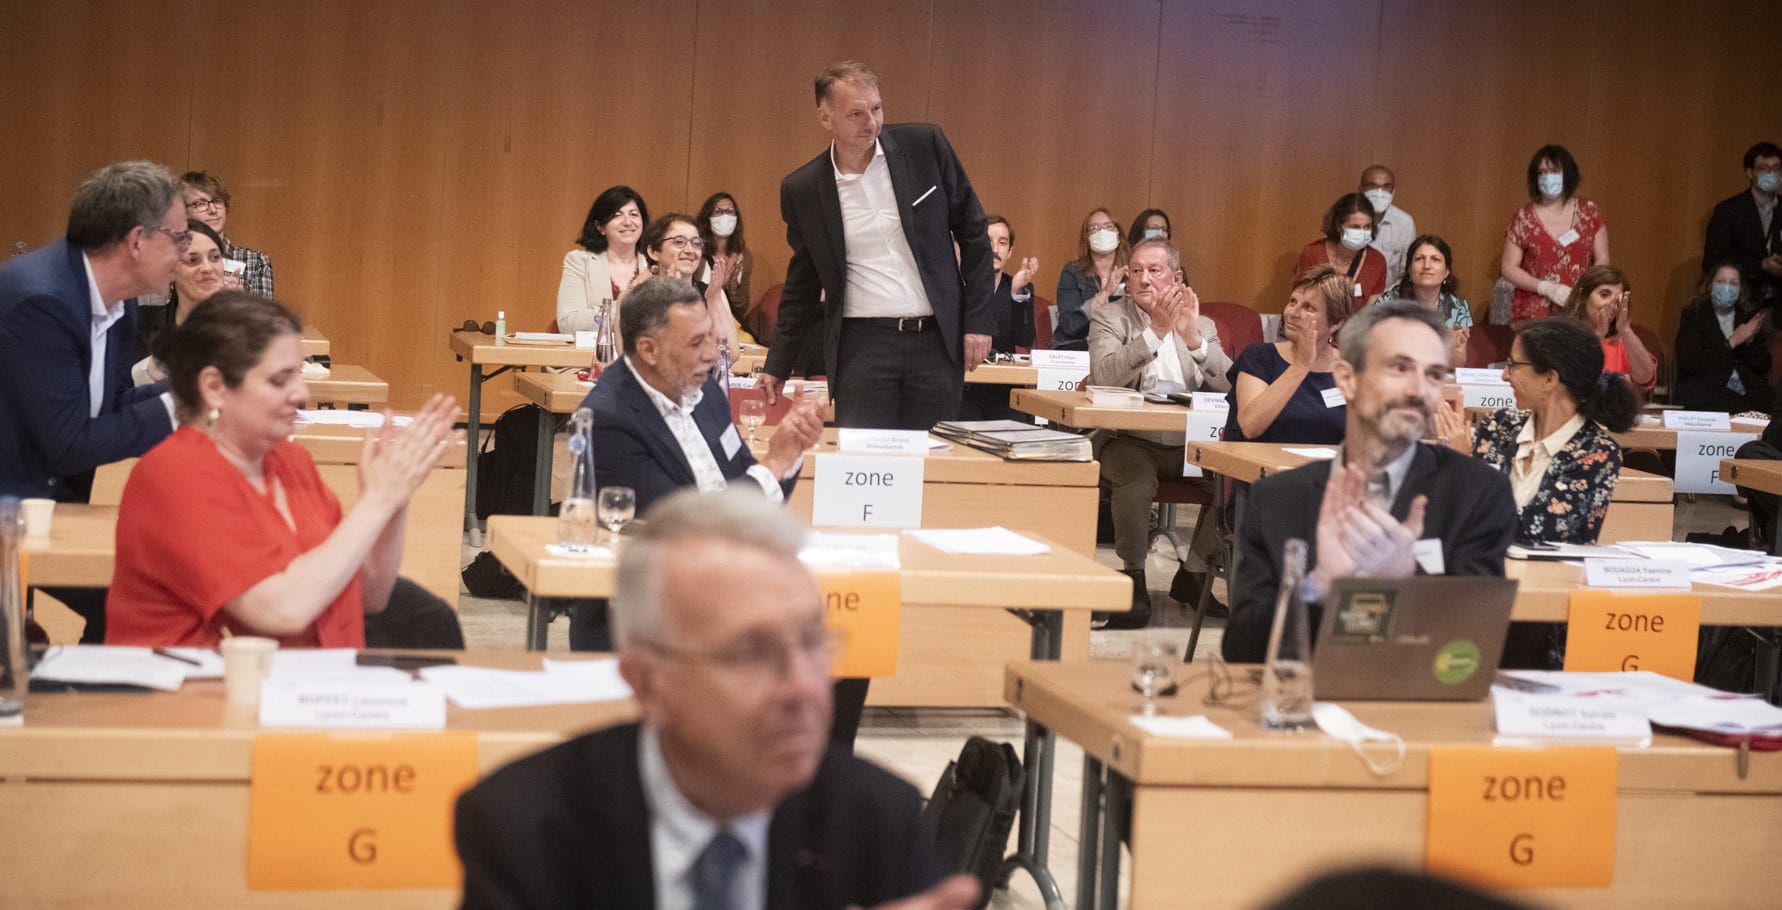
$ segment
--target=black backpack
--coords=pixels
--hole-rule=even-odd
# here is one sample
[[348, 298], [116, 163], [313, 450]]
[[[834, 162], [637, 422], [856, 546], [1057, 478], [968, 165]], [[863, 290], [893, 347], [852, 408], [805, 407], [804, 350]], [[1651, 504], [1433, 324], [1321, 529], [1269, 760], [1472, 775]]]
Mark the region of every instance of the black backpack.
[[542, 410], [528, 404], [510, 408], [495, 421], [492, 432], [484, 442], [476, 460], [477, 480], [476, 515], [482, 520], [493, 514], [531, 514], [534, 480], [536, 472], [535, 451], [539, 420], [544, 419]]
[[1025, 776], [1014, 747], [975, 735], [966, 742], [960, 754], [943, 772], [922, 814], [921, 823], [934, 841], [943, 874], [973, 874], [980, 882], [979, 908], [985, 907], [990, 899], [1021, 799]]

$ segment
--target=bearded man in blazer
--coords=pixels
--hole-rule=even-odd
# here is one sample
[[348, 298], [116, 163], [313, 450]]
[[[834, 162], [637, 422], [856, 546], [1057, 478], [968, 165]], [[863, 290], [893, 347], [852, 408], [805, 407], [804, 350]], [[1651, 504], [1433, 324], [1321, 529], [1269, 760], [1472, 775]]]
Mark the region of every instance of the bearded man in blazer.
[[771, 404], [809, 333], [823, 331], [825, 360], [839, 426], [922, 429], [958, 414], [965, 371], [975, 368], [989, 352], [996, 321], [992, 301], [995, 284], [985, 216], [961, 164], [937, 125], [918, 123], [884, 125], [877, 76], [863, 64], [850, 61], [833, 65], [815, 79], [818, 120], [832, 139], [831, 147], [782, 180], [781, 207], [792, 252], [763, 379]]
[[805, 533], [799, 520], [756, 495], [734, 490], [710, 494], [679, 492], [660, 502], [620, 554], [613, 601], [621, 673], [636, 695], [642, 721], [578, 737], [498, 770], [458, 799], [455, 829], [464, 870], [465, 908], [833, 908], [871, 906], [916, 895], [924, 908], [972, 907], [978, 888], [969, 876], [941, 881], [934, 851], [920, 825], [919, 793], [886, 771], [827, 747], [830, 653], [823, 599], [812, 574], [797, 558]]

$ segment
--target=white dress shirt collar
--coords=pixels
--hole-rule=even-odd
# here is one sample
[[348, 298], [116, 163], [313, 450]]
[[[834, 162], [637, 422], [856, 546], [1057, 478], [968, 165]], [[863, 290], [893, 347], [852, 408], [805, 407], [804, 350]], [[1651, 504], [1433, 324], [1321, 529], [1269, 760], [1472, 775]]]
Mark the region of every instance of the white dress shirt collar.
[[[863, 174], [846, 174], [841, 171], [836, 161], [834, 144], [832, 143], [830, 150], [830, 157], [833, 171], [836, 181], [853, 180], [859, 178]], [[867, 166], [869, 170], [876, 164], [884, 162], [885, 154], [882, 143], [879, 139], [875, 139], [873, 154]]]
[[691, 804], [679, 790], [663, 757], [658, 739], [650, 727], [643, 726], [639, 735], [639, 765], [641, 782], [650, 818], [650, 841], [657, 910], [682, 910], [693, 906], [692, 870], [702, 851], [721, 828], [727, 828], [742, 844], [748, 854], [737, 871], [738, 907], [744, 910], [760, 910], [765, 906], [767, 845], [771, 814], [767, 809], [725, 822], [710, 817]]

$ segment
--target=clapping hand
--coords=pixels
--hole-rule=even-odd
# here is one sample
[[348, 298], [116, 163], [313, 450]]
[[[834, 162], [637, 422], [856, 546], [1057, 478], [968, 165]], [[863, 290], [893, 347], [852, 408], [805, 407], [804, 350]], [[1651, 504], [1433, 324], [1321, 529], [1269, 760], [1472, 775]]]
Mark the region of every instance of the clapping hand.
[[713, 256], [710, 269], [711, 270], [709, 287], [723, 288], [727, 285], [739, 262], [740, 254]]
[[1017, 293], [1023, 288], [1029, 285], [1039, 269], [1039, 260], [1035, 257], [1027, 257], [1022, 259], [1018, 271], [1013, 275], [1011, 285], [1012, 291]]
[[1310, 575], [1320, 598], [1334, 579], [1353, 577], [1408, 577], [1417, 570], [1412, 548], [1422, 533], [1427, 497], [1419, 495], [1412, 501], [1406, 520], [1400, 523], [1387, 509], [1367, 497], [1368, 476], [1358, 466], [1346, 464], [1339, 468], [1334, 466], [1326, 486], [1316, 530], [1317, 564]]
[[462, 432], [452, 428], [460, 412], [453, 397], [436, 393], [406, 427], [399, 430], [394, 427], [394, 419], [390, 411], [384, 411], [384, 425], [367, 433], [360, 457], [359, 472], [363, 497], [379, 499], [393, 511], [402, 509], [447, 448], [463, 440]]
[[1199, 327], [1200, 313], [1200, 301], [1192, 288], [1178, 280], [1167, 294], [1178, 300], [1174, 328], [1186, 347], [1191, 351], [1199, 348], [1203, 342]]
[[1728, 338], [1729, 347], [1736, 348], [1748, 342], [1762, 330], [1766, 317], [1765, 312], [1759, 312], [1747, 321], [1737, 326]]
[[1431, 409], [1433, 429], [1437, 441], [1457, 451], [1469, 452], [1472, 445], [1471, 433], [1465, 417], [1458, 404], [1451, 405], [1447, 402], [1436, 400], [1431, 402]]
[[780, 421], [768, 443], [768, 451], [760, 460], [777, 478], [781, 478], [792, 469], [804, 452], [816, 445], [821, 438], [824, 425], [822, 409], [824, 401], [821, 396], [801, 394], [793, 406]]

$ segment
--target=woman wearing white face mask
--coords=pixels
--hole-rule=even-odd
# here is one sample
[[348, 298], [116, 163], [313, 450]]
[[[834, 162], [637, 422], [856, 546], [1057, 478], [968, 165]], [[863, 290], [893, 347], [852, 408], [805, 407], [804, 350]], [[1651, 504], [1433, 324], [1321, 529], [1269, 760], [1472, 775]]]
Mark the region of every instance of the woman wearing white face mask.
[[702, 278], [709, 280], [712, 267], [724, 259], [730, 279], [722, 286], [734, 318], [750, 336], [761, 337], [760, 314], [750, 292], [750, 277], [753, 262], [746, 246], [739, 206], [730, 194], [721, 191], [708, 197], [696, 216], [698, 231], [704, 242], [706, 264]]
[[1768, 410], [1773, 402], [1769, 377], [1771, 362], [1765, 312], [1756, 306], [1747, 292], [1740, 271], [1732, 262], [1722, 261], [1708, 269], [1689, 305], [1681, 312], [1676, 344], [1678, 377], [1674, 401], [1687, 409], [1736, 413], [1751, 410]]
[[1545, 317], [1566, 303], [1579, 276], [1589, 266], [1609, 263], [1608, 235], [1603, 215], [1595, 202], [1574, 195], [1581, 179], [1575, 159], [1562, 145], [1546, 145], [1536, 151], [1527, 169], [1527, 187], [1531, 202], [1519, 209], [1507, 232], [1501, 262], [1501, 273], [1515, 288], [1512, 303], [1511, 326], [1516, 327], [1532, 319]]
[[1057, 316], [1053, 334], [1053, 348], [1063, 350], [1086, 351], [1090, 308], [1121, 294], [1129, 246], [1119, 231], [1118, 222], [1106, 207], [1091, 210], [1084, 218], [1076, 259], [1064, 266], [1059, 279], [1056, 294]]
[[1349, 277], [1353, 288], [1355, 308], [1384, 292], [1387, 280], [1387, 263], [1383, 254], [1369, 246], [1374, 237], [1377, 224], [1376, 214], [1367, 198], [1359, 193], [1350, 193], [1339, 198], [1325, 214], [1321, 236], [1308, 243], [1302, 250], [1293, 270], [1296, 278], [1315, 266], [1328, 265]]

